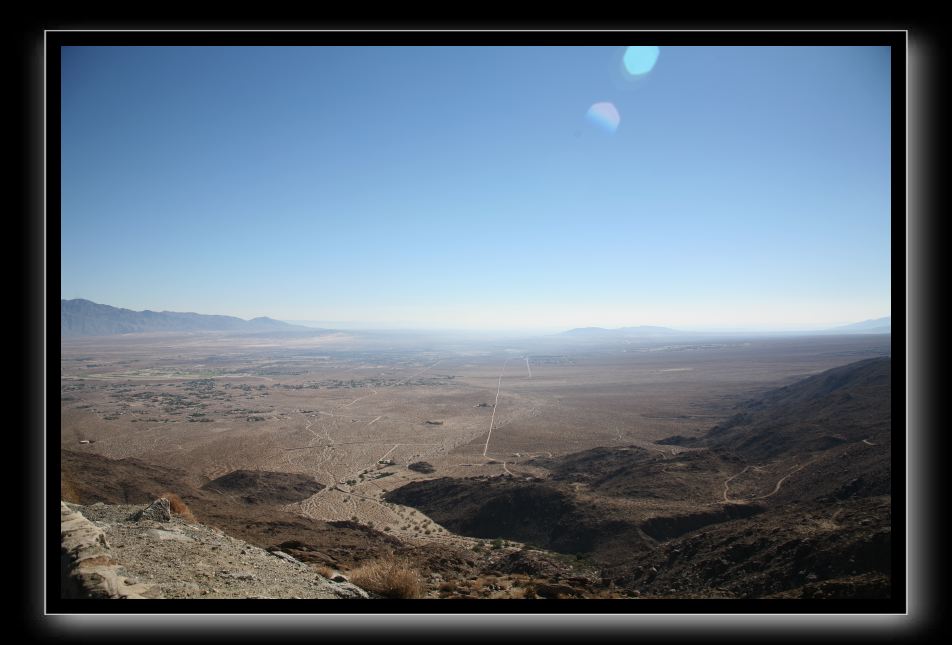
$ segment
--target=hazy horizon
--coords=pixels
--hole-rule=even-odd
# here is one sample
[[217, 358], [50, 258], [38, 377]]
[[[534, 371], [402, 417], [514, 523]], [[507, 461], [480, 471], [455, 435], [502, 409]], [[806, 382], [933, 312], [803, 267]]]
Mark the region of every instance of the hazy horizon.
[[[263, 313], [258, 316], [240, 316], [230, 313], [147, 308], [139, 310], [113, 305], [109, 303], [94, 303], [135, 311], [145, 311], [233, 316], [246, 320], [262, 317], [272, 318], [289, 324], [315, 328], [330, 328], [343, 330], [411, 332], [416, 331], [438, 332], [491, 333], [557, 333], [580, 328], [602, 328], [607, 329], [649, 327], [665, 328], [686, 332], [718, 333], [771, 332], [797, 332], [822, 331], [846, 325], [879, 321], [891, 317], [890, 313], [870, 319], [832, 323], [824, 325], [809, 325], [805, 326], [785, 325], [750, 327], [735, 325], [708, 325], [701, 323], [690, 323], [685, 326], [675, 326], [664, 324], [631, 323], [620, 325], [587, 324], [583, 325], [542, 325], [518, 327], [484, 327], [478, 328], [439, 326], [427, 321], [393, 321], [375, 322], [356, 320], [318, 320], [277, 318]], [[93, 302], [84, 297], [78, 299]]]
[[661, 326], [694, 331], [784, 331], [822, 329], [890, 316], [890, 53], [887, 47], [674, 47], [627, 51], [616, 47], [64, 47], [62, 57], [62, 299], [83, 298], [117, 307], [309, 321], [339, 321], [370, 329], [563, 330], [579, 327]]
[[427, 327], [411, 322], [385, 322], [376, 324], [357, 320], [280, 320], [289, 324], [318, 328], [322, 327], [374, 331], [427, 331], [494, 332], [557, 333], [571, 330], [588, 328], [617, 329], [623, 327], [658, 327], [687, 332], [718, 333], [735, 333], [822, 331], [842, 326], [888, 318], [890, 314], [864, 320], [858, 320], [815, 326], [803, 326], [785, 325], [770, 327], [716, 326], [698, 324], [682, 327], [675, 327], [671, 325], [644, 325], [636, 323], [625, 325], [577, 325], [569, 327], [565, 325], [503, 328]]

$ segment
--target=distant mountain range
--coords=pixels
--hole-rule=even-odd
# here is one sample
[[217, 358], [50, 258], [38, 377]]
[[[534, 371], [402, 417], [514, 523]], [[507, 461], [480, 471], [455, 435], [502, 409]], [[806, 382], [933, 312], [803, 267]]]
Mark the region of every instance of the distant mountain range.
[[630, 326], [611, 329], [599, 327], [589, 327], [575, 328], [564, 332], [560, 335], [582, 340], [639, 339], [655, 339], [668, 337], [689, 336], [693, 337], [706, 336], [719, 336], [724, 335], [735, 336], [740, 333], [762, 333], [775, 335], [779, 333], [784, 335], [801, 334], [817, 335], [822, 334], [891, 334], [891, 317], [884, 317], [822, 330], [774, 332], [745, 332], [687, 331], [658, 326]]
[[603, 338], [619, 338], [628, 337], [651, 338], [659, 337], [676, 336], [684, 334], [685, 332], [665, 327], [655, 326], [630, 326], [612, 329], [597, 327], [585, 327], [572, 329], [562, 333], [565, 335], [581, 339], [588, 338], [598, 339]]
[[[61, 332], [63, 336], [97, 336], [130, 333], [224, 331], [252, 333], [257, 332], [286, 332], [315, 331], [316, 327], [293, 324], [265, 317], [246, 320], [232, 316], [199, 314], [190, 312], [150, 311], [137, 311], [100, 304], [84, 299], [65, 300], [61, 301]], [[558, 334], [580, 342], [656, 340], [681, 337], [736, 336], [739, 332], [711, 332], [685, 331], [659, 326], [642, 325], [616, 328], [586, 327], [572, 329]], [[883, 317], [819, 331], [782, 332], [786, 335], [801, 333], [811, 335], [822, 334], [891, 334], [891, 317]]]
[[871, 334], [878, 333], [891, 333], [891, 316], [881, 318], [868, 320], [834, 328], [828, 331], [840, 333], [867, 333]]
[[96, 336], [131, 333], [160, 332], [230, 331], [237, 332], [293, 331], [312, 330], [314, 329], [290, 324], [265, 317], [260, 317], [248, 320], [230, 316], [175, 312], [135, 311], [96, 303], [83, 299], [61, 300], [61, 332], [63, 336]]

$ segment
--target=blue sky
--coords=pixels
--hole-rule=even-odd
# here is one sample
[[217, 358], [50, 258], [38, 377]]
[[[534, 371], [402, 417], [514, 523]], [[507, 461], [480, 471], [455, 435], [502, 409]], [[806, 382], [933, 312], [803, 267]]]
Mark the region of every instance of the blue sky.
[[[62, 52], [62, 294], [121, 307], [324, 321], [354, 320], [365, 325], [504, 329], [655, 324], [686, 328], [806, 328], [886, 316], [890, 311], [890, 88], [888, 47], [662, 47], [652, 70], [634, 78], [623, 71], [624, 47], [218, 48], [72, 47]], [[612, 103], [621, 119], [614, 131], [585, 116], [595, 103]]]

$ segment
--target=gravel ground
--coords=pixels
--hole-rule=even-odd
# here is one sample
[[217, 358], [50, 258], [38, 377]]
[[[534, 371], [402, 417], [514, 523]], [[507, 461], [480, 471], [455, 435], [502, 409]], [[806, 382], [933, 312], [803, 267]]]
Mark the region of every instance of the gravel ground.
[[187, 598], [367, 598], [366, 592], [347, 582], [333, 582], [313, 571], [311, 567], [286, 556], [279, 556], [226, 535], [219, 530], [199, 524], [189, 524], [174, 514], [170, 521], [134, 520], [132, 516], [145, 507], [138, 505], [107, 505], [98, 503], [88, 506], [68, 504], [104, 531], [112, 555], [120, 566], [119, 573], [141, 583], [154, 585], [145, 597]]

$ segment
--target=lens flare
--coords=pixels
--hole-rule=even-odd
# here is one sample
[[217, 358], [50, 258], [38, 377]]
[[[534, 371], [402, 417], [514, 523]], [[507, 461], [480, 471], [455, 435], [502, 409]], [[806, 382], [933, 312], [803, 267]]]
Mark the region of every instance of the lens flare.
[[660, 50], [659, 46], [632, 46], [627, 48], [623, 58], [624, 65], [626, 70], [630, 75], [635, 76], [646, 74], [653, 69], [659, 56]]
[[587, 112], [587, 117], [590, 122], [610, 133], [614, 133], [620, 122], [620, 116], [615, 106], [610, 102], [600, 102], [592, 105]]

